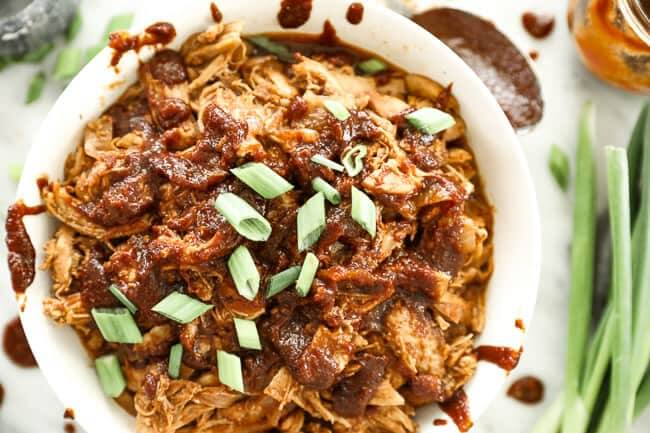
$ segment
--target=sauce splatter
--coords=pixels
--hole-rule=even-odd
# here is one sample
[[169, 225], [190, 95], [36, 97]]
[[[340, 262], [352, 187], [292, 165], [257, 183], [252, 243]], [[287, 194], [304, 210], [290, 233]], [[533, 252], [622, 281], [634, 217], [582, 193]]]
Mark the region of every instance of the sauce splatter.
[[507, 391], [507, 395], [525, 404], [537, 404], [543, 400], [544, 392], [544, 385], [538, 378], [531, 376], [526, 376], [519, 379], [512, 384]]
[[[525, 325], [522, 319], [516, 319], [515, 322], [515, 327], [523, 331], [525, 331]], [[531, 57], [535, 58], [532, 56], [532, 52], [531, 55]]]
[[222, 13], [214, 2], [213, 1], [210, 5], [210, 9], [213, 20], [216, 24], [222, 22], [223, 18], [223, 14]]
[[312, 0], [282, 0], [280, 10], [277, 17], [280, 24], [283, 28], [298, 28], [307, 22], [310, 17], [312, 9]]
[[443, 426], [447, 425], [447, 420], [443, 419], [434, 419], [433, 424], [435, 426]]
[[23, 216], [40, 214], [45, 211], [45, 206], [40, 206], [30, 207], [25, 205], [23, 201], [20, 200], [9, 207], [5, 225], [6, 233], [6, 242], [8, 253], [8, 266], [10, 271], [13, 290], [18, 294], [24, 293], [26, 289], [33, 281], [35, 274], [35, 250], [24, 225], [23, 220]]
[[123, 54], [131, 50], [138, 51], [145, 46], [162, 44], [165, 45], [171, 42], [176, 37], [176, 31], [173, 25], [167, 22], [159, 22], [151, 25], [145, 29], [144, 33], [137, 35], [131, 35], [125, 31], [119, 31], [111, 33], [109, 37], [109, 47], [114, 50], [111, 62], [111, 66], [116, 66], [120, 61]]
[[351, 4], [348, 8], [346, 16], [348, 22], [354, 25], [358, 25], [362, 22], [364, 13], [364, 6], [360, 3], [356, 2]]
[[480, 346], [475, 349], [478, 360], [483, 360], [497, 365], [501, 368], [507, 371], [511, 371], [516, 368], [519, 362], [522, 350], [517, 351], [511, 348], [494, 346]]
[[4, 400], [5, 393], [4, 388], [0, 383], [0, 406], [1, 406]]
[[529, 56], [530, 56], [532, 60], [536, 61], [539, 57], [539, 52], [536, 50], [532, 50], [529, 52]]
[[318, 40], [320, 44], [327, 45], [336, 45], [338, 41], [337, 33], [335, 28], [332, 23], [327, 19], [324, 23], [322, 32], [319, 36]]
[[37, 364], [28, 343], [21, 323], [18, 317], [16, 317], [6, 325], [3, 338], [3, 348], [8, 358], [17, 365], [25, 368], [36, 367]]
[[75, 425], [71, 423], [67, 423], [64, 425], [64, 429], [65, 433], [75, 433], [76, 431]]
[[75, 416], [74, 409], [70, 408], [66, 408], [64, 411], [63, 418], [65, 419], [74, 420], [75, 418]]
[[522, 24], [526, 31], [532, 36], [539, 39], [543, 39], [549, 36], [553, 31], [555, 24], [555, 19], [552, 15], [546, 14], [538, 14], [531, 12], [525, 12], [522, 16]]
[[440, 404], [441, 409], [452, 419], [461, 432], [467, 432], [472, 428], [473, 424], [469, 411], [467, 396], [463, 389], [461, 388], [448, 400]]
[[435, 8], [412, 17], [415, 22], [436, 36], [460, 56], [475, 72], [492, 92], [515, 129], [529, 127], [539, 122], [543, 116], [544, 102], [541, 95], [541, 88], [534, 72], [529, 65], [529, 61], [507, 37], [497, 29], [493, 23], [463, 11], [451, 8]]

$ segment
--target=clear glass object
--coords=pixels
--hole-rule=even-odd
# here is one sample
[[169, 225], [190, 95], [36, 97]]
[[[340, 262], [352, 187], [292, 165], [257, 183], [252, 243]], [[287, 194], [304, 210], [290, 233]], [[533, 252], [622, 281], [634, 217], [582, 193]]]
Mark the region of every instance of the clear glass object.
[[568, 20], [580, 55], [587, 68], [604, 81], [630, 91], [650, 94], [650, 0], [570, 0]]

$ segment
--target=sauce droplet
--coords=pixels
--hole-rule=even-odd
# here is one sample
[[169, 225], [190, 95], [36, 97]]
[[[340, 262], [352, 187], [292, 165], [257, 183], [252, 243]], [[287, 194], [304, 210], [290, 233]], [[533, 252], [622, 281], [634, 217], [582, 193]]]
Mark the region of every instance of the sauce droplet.
[[347, 12], [346, 17], [349, 23], [356, 25], [360, 24], [362, 22], [364, 13], [364, 6], [360, 3], [356, 2], [349, 5]]
[[280, 24], [283, 28], [298, 28], [307, 22], [310, 17], [312, 9], [312, 0], [282, 0], [280, 10], [277, 17]]
[[522, 24], [526, 31], [532, 36], [536, 38], [541, 39], [548, 37], [554, 29], [555, 24], [555, 20], [552, 15], [544, 14], [538, 14], [531, 12], [525, 12], [522, 16]]
[[529, 56], [530, 56], [532, 60], [536, 61], [539, 57], [539, 52], [536, 50], [532, 50], [529, 52]]
[[4, 331], [3, 342], [3, 348], [8, 358], [17, 365], [25, 368], [36, 367], [37, 364], [28, 343], [21, 323], [18, 317], [16, 317], [7, 324]]
[[65, 419], [74, 420], [75, 418], [75, 416], [74, 409], [70, 408], [66, 408], [64, 411], [63, 418]]
[[111, 33], [109, 37], [109, 42], [108, 46], [113, 49], [113, 55], [111, 61], [111, 66], [117, 66], [121, 59], [124, 53], [133, 50], [137, 52], [145, 46], [158, 44], [165, 45], [171, 42], [176, 37], [176, 31], [173, 25], [167, 22], [159, 22], [151, 25], [145, 29], [144, 33], [137, 35], [131, 35], [125, 31], [119, 31]]
[[4, 392], [4, 388], [0, 383], [0, 407], [4, 401], [5, 391]]
[[39, 214], [45, 211], [45, 206], [40, 206], [30, 207], [25, 205], [23, 201], [20, 200], [9, 207], [5, 223], [8, 267], [10, 271], [13, 290], [18, 294], [22, 294], [33, 281], [35, 274], [35, 251], [28, 233], [23, 222], [23, 217], [29, 215], [34, 215]]
[[435, 426], [443, 426], [447, 425], [447, 420], [443, 419], [434, 419], [433, 424]]
[[540, 85], [534, 72], [529, 65], [529, 61], [508, 38], [495, 27], [493, 23], [472, 14], [452, 8], [435, 8], [412, 17], [414, 21], [437, 37], [459, 55], [474, 71], [490, 90], [505, 113], [514, 128], [525, 128], [537, 124], [542, 118], [544, 106]]
[[501, 368], [507, 371], [511, 371], [515, 369], [519, 362], [522, 350], [517, 351], [511, 348], [495, 346], [488, 346], [487, 345], [476, 347], [475, 352], [479, 361], [483, 360], [497, 365]]
[[64, 425], [64, 429], [65, 433], [75, 433], [76, 431], [75, 425], [71, 423], [67, 423]]
[[452, 419], [461, 432], [467, 432], [472, 428], [473, 424], [469, 411], [469, 407], [466, 392], [461, 388], [448, 400], [440, 404], [441, 409]]
[[218, 7], [213, 1], [210, 5], [210, 9], [213, 20], [216, 24], [222, 22], [223, 18], [223, 14], [222, 13]]
[[544, 385], [538, 378], [531, 376], [526, 376], [519, 379], [512, 384], [507, 391], [507, 395], [525, 404], [535, 404], [540, 402], [543, 400], [544, 392]]
[[[525, 325], [522, 319], [516, 319], [515, 322], [515, 327], [523, 331], [525, 331]], [[532, 58], [532, 54], [531, 52], [531, 56]]]
[[338, 41], [337, 34], [336, 30], [332, 23], [327, 19], [324, 23], [322, 33], [320, 34], [318, 39], [320, 44], [327, 45], [336, 45]]

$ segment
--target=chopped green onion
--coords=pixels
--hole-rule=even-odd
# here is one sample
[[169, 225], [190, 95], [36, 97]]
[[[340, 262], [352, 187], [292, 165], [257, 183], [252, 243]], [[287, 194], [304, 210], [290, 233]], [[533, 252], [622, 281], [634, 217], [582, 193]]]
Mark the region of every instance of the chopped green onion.
[[324, 230], [326, 225], [325, 216], [325, 212], [324, 195], [319, 192], [313, 196], [298, 210], [297, 221], [297, 229], [298, 247], [299, 251], [304, 251], [317, 242], [320, 236]]
[[142, 335], [131, 314], [126, 308], [116, 308], [112, 309], [98, 308], [92, 308], [91, 313], [93, 318], [104, 339], [109, 342], [131, 344], [141, 343], [143, 339]]
[[633, 309], [631, 236], [630, 219], [630, 199], [627, 155], [624, 149], [606, 146], [609, 204], [613, 254], [612, 293], [612, 301], [616, 319], [616, 324], [612, 349], [610, 404], [604, 418], [609, 421], [607, 428], [613, 432], [624, 432], [628, 430], [634, 406], [634, 391], [630, 369], [632, 362], [632, 315]]
[[12, 63], [12, 59], [10, 57], [6, 56], [0, 56], [0, 71], [4, 70], [4, 69]]
[[10, 163], [8, 166], [8, 170], [9, 178], [13, 181], [17, 183], [20, 179], [22, 175], [23, 168], [23, 164]]
[[230, 170], [235, 176], [264, 198], [267, 199], [273, 199], [293, 189], [293, 185], [291, 184], [266, 165], [260, 163], [252, 162]]
[[646, 123], [650, 126], [650, 106], [650, 102], [646, 102], [643, 107], [638, 117], [627, 147], [628, 151], [628, 160], [630, 163], [629, 171], [630, 175], [631, 204], [633, 213], [635, 216], [639, 204], [638, 202], [641, 195], [640, 188], [640, 184], [639, 180], [641, 175], [641, 168], [643, 160], [644, 138], [646, 131]]
[[44, 88], [46, 77], [44, 72], [40, 71], [33, 77], [29, 85], [25, 100], [25, 104], [29, 104], [39, 99], [41, 95]]
[[213, 308], [213, 305], [207, 304], [184, 294], [177, 292], [172, 292], [152, 308], [153, 311], [162, 315], [178, 323], [185, 324], [192, 322], [195, 319]]
[[374, 238], [376, 234], [376, 208], [372, 200], [362, 191], [353, 186], [352, 188], [351, 199], [352, 203], [351, 212], [352, 218]]
[[236, 355], [221, 350], [217, 350], [217, 364], [219, 381], [223, 384], [233, 389], [242, 393], [244, 392], [244, 388], [243, 377], [240, 358]]
[[309, 252], [306, 256], [301, 269], [298, 279], [296, 283], [296, 290], [300, 296], [304, 297], [308, 295], [310, 290], [317, 271], [319, 266], [319, 260], [313, 253]]
[[437, 109], [429, 107], [426, 107], [406, 115], [405, 117], [414, 127], [423, 132], [430, 135], [433, 135], [445, 130], [455, 125], [455, 121], [454, 117], [447, 113]]
[[81, 29], [82, 25], [82, 17], [79, 10], [77, 10], [66, 32], [66, 40], [69, 42], [75, 39]]
[[105, 45], [109, 39], [110, 33], [120, 30], [127, 30], [131, 27], [133, 20], [133, 13], [126, 13], [124, 14], [116, 15], [112, 17], [107, 25], [102, 41]]
[[350, 116], [350, 114], [346, 107], [340, 102], [335, 100], [327, 100], [323, 102], [326, 109], [336, 118], [340, 121], [346, 121]]
[[326, 167], [339, 172], [343, 172], [345, 168], [344, 167], [344, 166], [333, 161], [321, 155], [317, 154], [317, 155], [312, 156], [311, 161], [317, 164], [322, 165]]
[[248, 38], [249, 41], [256, 46], [268, 52], [277, 56], [281, 60], [288, 63], [294, 63], [295, 61], [294, 57], [290, 50], [285, 46], [269, 39], [268, 37], [259, 35]]
[[239, 234], [250, 240], [257, 241], [267, 241], [272, 231], [270, 223], [249, 204], [244, 200], [232, 193], [224, 193], [219, 195], [215, 203], [215, 207], [235, 229]]
[[54, 44], [50, 42], [46, 42], [34, 50], [27, 53], [15, 60], [22, 62], [29, 63], [39, 63], [45, 59], [52, 51], [54, 48]]
[[105, 49], [105, 45], [101, 44], [99, 44], [87, 48], [85, 52], [84, 53], [84, 64], [86, 64], [92, 60], [104, 47]]
[[329, 202], [334, 205], [337, 205], [341, 203], [341, 196], [337, 189], [336, 189], [320, 177], [316, 177], [316, 178], [312, 180], [312, 188], [317, 192], [322, 193]]
[[234, 322], [237, 336], [240, 347], [250, 349], [261, 350], [261, 344], [255, 321], [242, 319], [238, 318], [234, 318]]
[[550, 171], [558, 185], [563, 191], [567, 190], [569, 184], [570, 166], [568, 157], [564, 151], [556, 145], [551, 146], [548, 163]]
[[53, 75], [57, 80], [67, 81], [73, 78], [79, 71], [82, 65], [82, 61], [81, 57], [82, 53], [79, 48], [71, 47], [65, 47], [59, 51]]
[[349, 176], [353, 177], [359, 174], [363, 169], [363, 159], [367, 154], [367, 147], [364, 145], [356, 145], [343, 155], [342, 162]]
[[180, 343], [172, 346], [170, 350], [170, 354], [168, 364], [168, 373], [171, 378], [175, 379], [179, 378], [183, 352], [183, 347]]
[[228, 267], [238, 292], [241, 296], [249, 300], [254, 300], [259, 290], [260, 280], [260, 276], [250, 251], [244, 245], [240, 245], [231, 255], [228, 261]]
[[107, 355], [95, 359], [95, 365], [97, 374], [102, 388], [105, 394], [106, 395], [113, 398], [120, 396], [126, 387], [126, 382], [118, 359], [116, 355], [113, 354]]
[[301, 268], [300, 266], [293, 266], [270, 277], [269, 282], [267, 293], [267, 299], [272, 297], [279, 293], [297, 281]]
[[128, 309], [131, 314], [135, 314], [138, 309], [126, 296], [118, 287], [116, 284], [111, 284], [109, 287], [109, 291]]
[[371, 58], [358, 64], [357, 67], [361, 72], [367, 75], [373, 75], [384, 71], [388, 68], [386, 64], [382, 61], [376, 58]]

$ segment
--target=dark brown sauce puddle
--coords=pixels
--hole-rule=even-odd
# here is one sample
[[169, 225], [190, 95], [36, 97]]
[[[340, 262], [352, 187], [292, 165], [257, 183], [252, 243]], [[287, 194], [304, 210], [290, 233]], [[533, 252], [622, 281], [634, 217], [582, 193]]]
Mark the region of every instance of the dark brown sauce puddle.
[[278, 21], [283, 28], [291, 28], [289, 29], [297, 28], [305, 24], [310, 19], [312, 8], [312, 0], [282, 0], [280, 10], [277, 17]]
[[542, 401], [544, 396], [544, 385], [541, 380], [533, 376], [526, 376], [519, 379], [512, 384], [507, 391], [507, 395], [525, 404], [536, 404]]
[[364, 13], [364, 8], [363, 4], [355, 2], [350, 5], [348, 9], [346, 14], [346, 18], [348, 22], [354, 25], [358, 25], [362, 22]]
[[555, 20], [552, 15], [544, 14], [538, 14], [531, 12], [525, 12], [522, 16], [522, 24], [525, 30], [532, 36], [538, 39], [543, 39], [549, 36], [552, 32], [555, 26]]
[[451, 8], [436, 8], [414, 16], [413, 20], [440, 39], [454, 51], [473, 69], [494, 95], [513, 126], [518, 129], [533, 126], [542, 119], [544, 105], [541, 95], [541, 89], [536, 76], [530, 67], [527, 60], [505, 35], [504, 35], [490, 22], [474, 15]]
[[3, 340], [3, 348], [8, 358], [18, 366], [26, 368], [37, 367], [37, 364], [27, 341], [20, 319], [16, 317], [7, 324], [4, 331]]
[[483, 345], [476, 348], [475, 352], [479, 361], [486, 361], [497, 365], [501, 368], [509, 372], [516, 368], [519, 362], [522, 350], [517, 351], [508, 347], [490, 346]]

